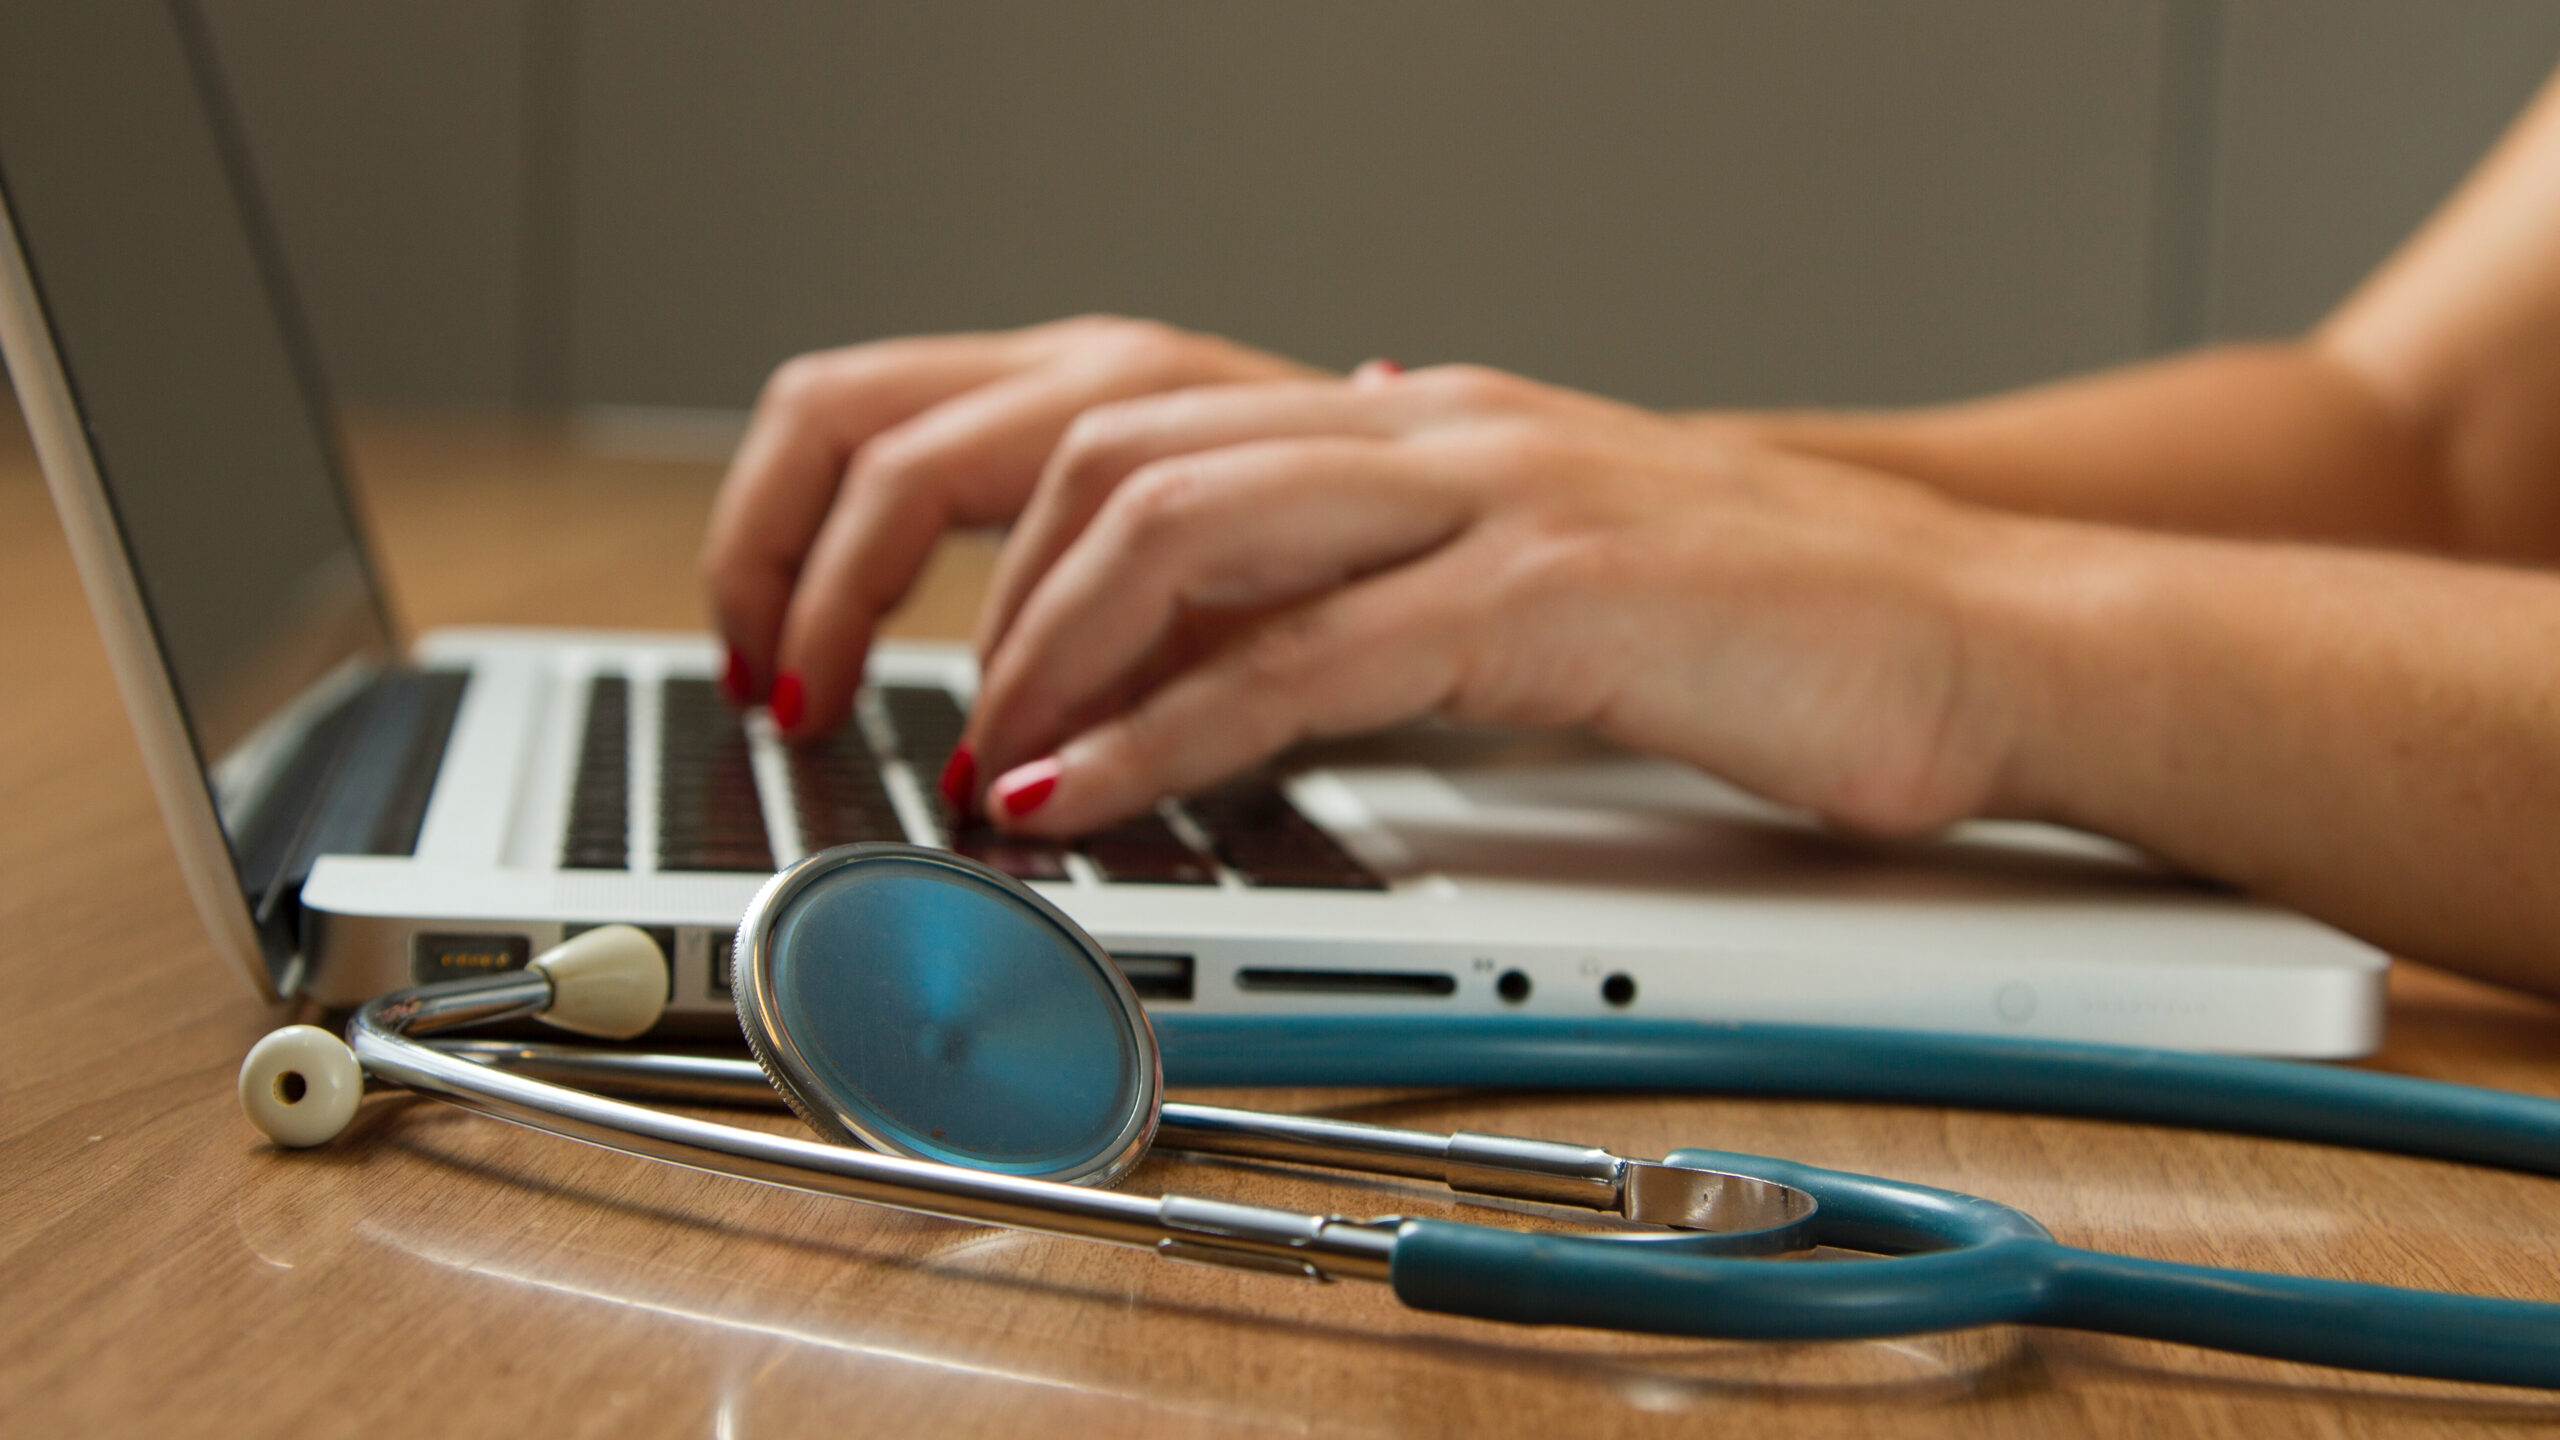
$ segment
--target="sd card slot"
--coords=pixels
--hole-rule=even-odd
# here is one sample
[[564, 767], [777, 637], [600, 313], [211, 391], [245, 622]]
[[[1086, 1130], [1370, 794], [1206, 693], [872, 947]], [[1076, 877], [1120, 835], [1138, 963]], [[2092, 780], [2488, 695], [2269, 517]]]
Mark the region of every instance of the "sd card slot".
[[1377, 971], [1258, 967], [1236, 971], [1237, 988], [1250, 992], [1310, 994], [1448, 996], [1458, 988], [1453, 974], [1430, 971]]

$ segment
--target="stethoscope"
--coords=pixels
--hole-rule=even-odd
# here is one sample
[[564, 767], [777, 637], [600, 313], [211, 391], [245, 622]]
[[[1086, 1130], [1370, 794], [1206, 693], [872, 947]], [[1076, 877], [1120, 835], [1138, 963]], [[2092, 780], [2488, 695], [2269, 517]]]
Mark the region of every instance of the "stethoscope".
[[[580, 1033], [627, 1039], [653, 1026], [666, 999], [666, 961], [645, 933], [622, 925], [586, 932], [519, 970], [397, 991], [360, 1009], [342, 1041], [309, 1025], [275, 1031], [251, 1051], [239, 1080], [249, 1117], [281, 1145], [325, 1144], [353, 1120], [368, 1076], [533, 1128], [717, 1173], [934, 1215], [1155, 1250], [1166, 1257], [1297, 1277], [1383, 1281], [1412, 1307], [1498, 1320], [1735, 1339], [1869, 1339], [2007, 1322], [2076, 1328], [2385, 1373], [2560, 1388], [2560, 1305], [2153, 1261], [2065, 1246], [2028, 1214], [1980, 1197], [1756, 1156], [1691, 1149], [1652, 1162], [1563, 1143], [1166, 1103], [1156, 1029], [1110, 956], [1054, 906], [1021, 884], [947, 852], [866, 844], [814, 854], [768, 881], [747, 909], [736, 939], [733, 991], [753, 1062], [534, 1043], [418, 1038], [528, 1016]], [[2061, 1043], [1794, 1027], [1483, 1020], [1460, 1024], [1204, 1016], [1170, 1029], [1187, 1083], [1453, 1083], [1717, 1090], [1967, 1103], [2251, 1131], [2560, 1174], [2560, 1101], [2320, 1066]], [[1352, 1219], [1177, 1195], [1149, 1198], [1109, 1190], [1157, 1141], [1185, 1150], [1437, 1181], [1459, 1194], [1588, 1209], [1643, 1228], [1532, 1232], [1425, 1218]], [[718, 1124], [601, 1095], [605, 1090], [655, 1099], [789, 1104], [824, 1142]], [[1868, 1256], [1771, 1263], [1818, 1249]]]

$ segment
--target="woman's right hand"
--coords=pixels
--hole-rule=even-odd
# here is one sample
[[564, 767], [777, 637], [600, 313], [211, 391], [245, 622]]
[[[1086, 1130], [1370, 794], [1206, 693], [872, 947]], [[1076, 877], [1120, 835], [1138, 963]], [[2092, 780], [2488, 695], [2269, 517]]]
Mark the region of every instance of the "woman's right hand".
[[1022, 510], [1060, 437], [1077, 415], [1097, 404], [1200, 385], [1309, 376], [1319, 372], [1266, 352], [1151, 322], [1095, 315], [1006, 332], [897, 339], [802, 355], [780, 366], [767, 384], [716, 501], [700, 563], [717, 627], [730, 647], [723, 687], [739, 704], [765, 698], [787, 739], [824, 734], [844, 721], [878, 621], [906, 595], [945, 528], [1008, 523]]

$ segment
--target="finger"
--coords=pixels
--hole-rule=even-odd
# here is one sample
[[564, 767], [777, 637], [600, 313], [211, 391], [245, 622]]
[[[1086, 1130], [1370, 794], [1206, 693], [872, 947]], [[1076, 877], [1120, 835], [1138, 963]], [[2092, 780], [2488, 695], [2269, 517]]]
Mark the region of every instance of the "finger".
[[1140, 668], [1187, 612], [1287, 604], [1429, 551], [1460, 531], [1474, 514], [1474, 492], [1415, 451], [1380, 440], [1328, 437], [1261, 441], [1159, 461], [1122, 486], [1076, 544], [1046, 575], [986, 673], [968, 734], [972, 750], [989, 773], [1046, 749]]
[[759, 694], [773, 677], [780, 632], [794, 582], [845, 478], [848, 463], [871, 439], [951, 398], [995, 379], [1079, 351], [1144, 349], [1164, 328], [1092, 315], [1006, 332], [895, 339], [798, 357], [779, 369], [764, 391], [716, 504], [701, 562], [717, 621], [734, 650], [733, 670]]
[[1084, 833], [1146, 809], [1164, 796], [1196, 792], [1307, 739], [1359, 732], [1418, 718], [1443, 708], [1462, 685], [1468, 666], [1461, 598], [1469, 593], [1463, 559], [1453, 550], [1379, 575], [1284, 613], [1157, 689], [1136, 706], [1076, 736], [1054, 754], [1025, 763], [998, 777], [990, 792], [990, 814], [1005, 829], [1060, 836]]
[[1109, 405], [1082, 414], [1059, 443], [1000, 556], [981, 615], [976, 647], [983, 663], [995, 655], [1031, 592], [1122, 483], [1140, 467], [1170, 456], [1257, 440], [1326, 434], [1383, 437], [1403, 433], [1452, 413], [1450, 387], [1423, 384], [1390, 393], [1373, 384], [1355, 387], [1338, 380], [1294, 380], [1200, 388]]
[[989, 523], [1013, 518], [1057, 440], [1077, 414], [1096, 405], [1163, 382], [1163, 372], [1136, 347], [1122, 345], [1060, 358], [982, 385], [873, 438], [856, 458], [802, 565], [784, 615], [775, 662], [801, 703], [775, 718], [793, 739], [827, 732], [843, 721], [878, 621], [909, 591], [943, 529], [954, 523]]
[[708, 526], [701, 567], [717, 627], [742, 664], [750, 694], [760, 695], [771, 682], [783, 619], [802, 562], [834, 500], [851, 456], [873, 436], [931, 406], [1027, 363], [1021, 336], [969, 335], [898, 341], [801, 357], [780, 368], [766, 387], [724, 481]]

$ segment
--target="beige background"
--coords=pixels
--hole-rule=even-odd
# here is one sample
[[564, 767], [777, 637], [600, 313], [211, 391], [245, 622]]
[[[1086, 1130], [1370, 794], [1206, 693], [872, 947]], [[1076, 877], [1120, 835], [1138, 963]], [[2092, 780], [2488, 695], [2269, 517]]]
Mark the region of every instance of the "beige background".
[[2316, 316], [2435, 202], [2560, 55], [2560, 6], [2543, 0], [1670, 0], [1183, 3], [953, 0], [928, 6], [783, 0], [206, 0], [332, 374], [351, 396], [428, 401], [735, 406], [791, 350], [901, 330], [1010, 323], [1105, 306], [1226, 330], [1319, 360], [1476, 358], [1653, 402], [1900, 401], [1965, 393], [2211, 336], [2284, 332]]

